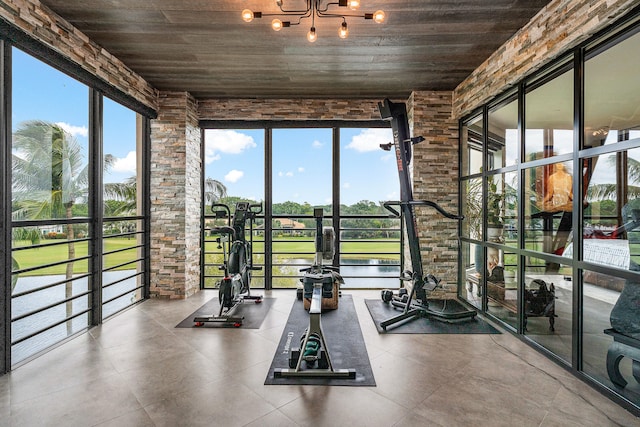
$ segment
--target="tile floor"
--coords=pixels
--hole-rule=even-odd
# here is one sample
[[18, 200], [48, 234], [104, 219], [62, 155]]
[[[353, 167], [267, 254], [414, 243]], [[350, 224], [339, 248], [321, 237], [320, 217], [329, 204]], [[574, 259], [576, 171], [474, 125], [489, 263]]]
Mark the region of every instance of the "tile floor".
[[148, 300], [0, 378], [0, 425], [9, 426], [419, 426], [640, 426], [640, 420], [508, 333], [497, 335], [378, 335], [364, 303], [364, 298], [378, 298], [378, 291], [349, 291], [353, 296], [377, 385], [373, 387], [269, 386], [263, 384], [295, 296], [293, 291], [272, 291], [264, 295], [277, 299], [260, 329], [175, 329], [175, 325], [213, 296], [214, 292], [201, 292], [188, 300], [176, 301]]

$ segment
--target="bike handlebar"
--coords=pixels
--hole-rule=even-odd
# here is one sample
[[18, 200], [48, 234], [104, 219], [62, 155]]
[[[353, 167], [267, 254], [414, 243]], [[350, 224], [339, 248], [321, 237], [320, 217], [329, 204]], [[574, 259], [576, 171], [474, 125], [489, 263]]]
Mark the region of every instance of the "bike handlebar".
[[[262, 209], [263, 209], [262, 203], [258, 203], [260, 204], [253, 204], [249, 205], [249, 210], [252, 214], [256, 215], [262, 213]], [[257, 207], [257, 211], [256, 209]]]
[[217, 226], [210, 229], [211, 233], [224, 234], [230, 234], [235, 240], [235, 231], [232, 227], [228, 226]]
[[395, 216], [399, 217], [400, 213], [391, 206], [395, 205], [400, 206], [404, 205], [417, 206], [428, 206], [433, 208], [439, 212], [442, 215], [450, 219], [462, 220], [464, 217], [463, 215], [459, 215], [448, 212], [436, 203], [431, 201], [425, 200], [415, 200], [411, 201], [388, 201], [383, 203], [383, 207], [389, 211]]

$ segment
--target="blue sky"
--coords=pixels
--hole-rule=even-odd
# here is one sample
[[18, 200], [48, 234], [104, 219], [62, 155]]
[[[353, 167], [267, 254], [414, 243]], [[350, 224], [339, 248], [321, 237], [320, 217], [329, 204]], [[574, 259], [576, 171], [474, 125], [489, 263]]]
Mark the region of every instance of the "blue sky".
[[[81, 83], [17, 49], [13, 47], [13, 71], [12, 122], [13, 130], [17, 129], [23, 121], [36, 119], [56, 123], [72, 135], [84, 148], [85, 160], [88, 160], [88, 87]], [[121, 182], [127, 178], [136, 174], [135, 152], [136, 148], [136, 113], [105, 97], [104, 102], [104, 154], [111, 154], [117, 158], [112, 170], [105, 174], [104, 183]]]
[[[273, 129], [273, 199], [275, 203], [290, 201], [318, 205], [331, 203], [332, 191], [332, 129]], [[341, 130], [341, 160], [340, 181], [341, 203], [349, 205], [361, 200], [380, 201], [399, 199], [399, 181], [393, 153], [381, 150], [378, 144], [390, 142], [392, 138], [391, 129], [345, 128]], [[264, 130], [205, 130], [205, 176], [222, 182], [227, 188], [229, 195], [238, 196], [256, 200], [264, 200]]]

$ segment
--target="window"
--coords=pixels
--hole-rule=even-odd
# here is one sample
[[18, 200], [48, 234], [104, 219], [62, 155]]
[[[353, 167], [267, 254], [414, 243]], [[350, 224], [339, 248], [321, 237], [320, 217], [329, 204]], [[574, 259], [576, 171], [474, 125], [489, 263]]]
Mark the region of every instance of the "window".
[[12, 249], [12, 363], [17, 363], [88, 326], [90, 305], [89, 268], [89, 240], [88, 199], [94, 196], [89, 190], [88, 121], [88, 87], [14, 48], [13, 53], [13, 81], [12, 114], [13, 118], [12, 211], [14, 222]]

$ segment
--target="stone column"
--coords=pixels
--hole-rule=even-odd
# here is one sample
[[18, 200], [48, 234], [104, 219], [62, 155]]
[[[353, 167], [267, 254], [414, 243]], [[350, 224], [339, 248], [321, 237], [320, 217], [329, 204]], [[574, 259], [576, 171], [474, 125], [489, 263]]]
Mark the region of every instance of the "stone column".
[[160, 92], [158, 118], [151, 123], [151, 251], [150, 292], [152, 297], [177, 299], [189, 297], [199, 290], [200, 280], [201, 230], [201, 140], [197, 114], [197, 102], [190, 94], [183, 92]]
[[[412, 174], [413, 178], [413, 194], [415, 200], [430, 200], [437, 203], [448, 211], [454, 213], [458, 213], [458, 122], [452, 116], [452, 92], [413, 92], [407, 103], [410, 131], [412, 137], [423, 136], [426, 140], [413, 146]], [[416, 208], [417, 222], [419, 232], [424, 273], [434, 275], [442, 280], [447, 292], [455, 293], [457, 289], [457, 264], [458, 258], [457, 221], [445, 218], [431, 208]]]

